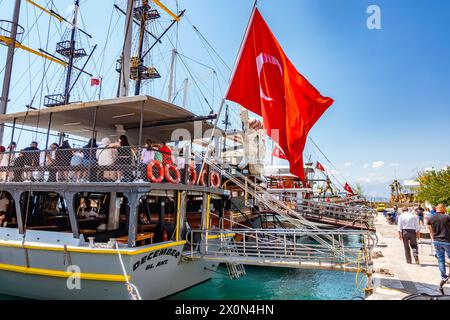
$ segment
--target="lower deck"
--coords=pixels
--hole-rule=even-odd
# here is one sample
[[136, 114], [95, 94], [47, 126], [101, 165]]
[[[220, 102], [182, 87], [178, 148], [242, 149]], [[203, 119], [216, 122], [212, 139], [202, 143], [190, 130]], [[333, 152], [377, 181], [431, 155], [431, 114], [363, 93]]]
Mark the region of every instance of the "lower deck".
[[176, 241], [182, 239], [188, 228], [203, 228], [206, 224], [206, 214], [208, 209], [208, 224], [219, 226], [219, 216], [223, 216], [223, 205], [227, 197], [225, 191], [202, 186], [191, 186], [182, 184], [114, 183], [69, 183], [59, 184], [51, 183], [31, 184], [17, 183], [5, 183], [0, 196], [0, 228], [17, 229], [19, 234], [23, 235], [31, 231], [44, 231], [70, 235], [84, 243], [107, 243], [113, 239], [132, 248], [171, 240]]

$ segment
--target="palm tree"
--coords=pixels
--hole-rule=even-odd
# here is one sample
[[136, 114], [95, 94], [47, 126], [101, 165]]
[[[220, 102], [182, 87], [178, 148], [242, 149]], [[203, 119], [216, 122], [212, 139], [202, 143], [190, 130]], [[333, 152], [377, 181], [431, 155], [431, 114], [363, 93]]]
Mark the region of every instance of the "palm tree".
[[398, 180], [394, 180], [394, 182], [390, 185], [391, 191], [391, 195], [394, 200], [396, 200], [393, 202], [400, 202], [400, 201], [402, 186]]

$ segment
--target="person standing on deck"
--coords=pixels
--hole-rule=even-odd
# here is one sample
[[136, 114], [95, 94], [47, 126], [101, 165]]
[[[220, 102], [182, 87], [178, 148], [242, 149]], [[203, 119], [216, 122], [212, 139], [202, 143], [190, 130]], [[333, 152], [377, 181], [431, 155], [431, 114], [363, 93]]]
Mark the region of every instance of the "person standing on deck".
[[135, 156], [134, 151], [128, 141], [128, 137], [124, 135], [120, 135], [119, 140], [115, 146], [118, 146], [118, 151], [116, 161], [116, 165], [118, 166], [118, 170], [119, 176], [117, 182], [132, 182], [134, 178], [133, 171], [134, 162]]
[[50, 144], [50, 148], [46, 162], [46, 163], [47, 168], [48, 166], [49, 174], [47, 182], [57, 182], [57, 170], [55, 169], [56, 163], [56, 157], [57, 151], [59, 147], [59, 144], [55, 143]]
[[68, 182], [69, 172], [71, 167], [72, 149], [68, 140], [65, 140], [62, 144], [56, 151], [55, 157], [55, 161], [57, 169], [58, 176], [57, 177], [57, 181], [60, 182]]
[[40, 150], [38, 147], [38, 142], [36, 141], [32, 141], [34, 142], [31, 142], [30, 146], [24, 149], [23, 148], [24, 154], [24, 158], [25, 166], [29, 168], [27, 172], [25, 173], [26, 181], [32, 181], [36, 180], [34, 179], [32, 171], [33, 171], [39, 167], [40, 154]]
[[436, 256], [438, 260], [439, 268], [441, 275], [441, 287], [448, 279], [448, 273], [446, 272], [445, 255], [450, 259], [450, 216], [446, 214], [446, 208], [444, 204], [439, 204], [436, 208], [436, 214], [432, 216], [428, 220], [428, 226], [431, 238], [436, 251]]
[[87, 168], [87, 172], [83, 172], [83, 179], [84, 181], [87, 177], [87, 181], [91, 182], [95, 180], [96, 174], [96, 163], [97, 165], [96, 152], [98, 147], [97, 142], [95, 138], [91, 138], [88, 143], [88, 144], [84, 146], [82, 150], [83, 156], [83, 158], [82, 163], [85, 168]]
[[418, 217], [414, 213], [410, 211], [405, 210], [398, 218], [398, 225], [399, 239], [403, 241], [405, 251], [405, 255], [407, 263], [411, 265], [411, 249], [413, 254], [416, 264], [420, 263], [418, 255], [418, 250], [417, 239], [420, 234], [420, 228], [419, 221]]
[[102, 175], [98, 178], [103, 182], [113, 182], [117, 180], [117, 172], [113, 170], [113, 166], [116, 161], [118, 152], [114, 144], [112, 144], [109, 138], [106, 137], [101, 140], [101, 148], [98, 148], [96, 152], [96, 158], [100, 167], [100, 171], [99, 174]]
[[5, 168], [6, 171], [2, 172], [0, 172], [0, 180], [3, 181], [9, 181], [12, 177], [12, 168], [10, 168], [14, 165], [14, 161], [16, 157], [15, 151], [16, 151], [17, 144], [13, 141], [8, 147], [3, 155], [2, 160], [1, 158], [0, 166]]
[[165, 143], [167, 142], [162, 142], [160, 147], [159, 150], [162, 154], [163, 159], [162, 160], [162, 164], [165, 166], [167, 164], [173, 165], [172, 155], [172, 151], [170, 147]]

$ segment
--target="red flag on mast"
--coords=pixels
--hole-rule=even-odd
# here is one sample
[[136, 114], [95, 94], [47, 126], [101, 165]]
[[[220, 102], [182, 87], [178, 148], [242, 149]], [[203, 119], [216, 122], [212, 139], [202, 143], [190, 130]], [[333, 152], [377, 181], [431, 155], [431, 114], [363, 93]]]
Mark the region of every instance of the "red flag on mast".
[[272, 156], [282, 159], [287, 160], [287, 158], [284, 152], [280, 148], [280, 147], [276, 145], [273, 150]]
[[92, 77], [91, 80], [91, 86], [99, 86], [101, 82], [101, 79], [99, 78]]
[[325, 169], [321, 163], [319, 162], [317, 162], [316, 165], [316, 169], [321, 171], [324, 172], [325, 170]]
[[255, 8], [240, 52], [228, 91], [225, 98], [241, 105], [247, 109], [261, 116], [267, 133], [281, 147], [290, 163], [291, 172], [305, 182], [305, 177], [303, 165], [303, 153], [308, 133], [315, 123], [333, 103], [333, 99], [322, 96], [296, 69], [286, 55], [273, 34], [257, 9]]
[[346, 183], [344, 187], [345, 191], [349, 194], [347, 195], [354, 196], [355, 194], [354, 192], [348, 183]]

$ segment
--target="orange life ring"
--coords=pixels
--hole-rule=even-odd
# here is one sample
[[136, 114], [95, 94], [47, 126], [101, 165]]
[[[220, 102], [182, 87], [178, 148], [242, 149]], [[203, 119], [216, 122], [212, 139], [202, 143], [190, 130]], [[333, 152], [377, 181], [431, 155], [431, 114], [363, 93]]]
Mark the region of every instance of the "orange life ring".
[[[164, 177], [164, 170], [163, 166], [159, 161], [155, 160], [152, 160], [147, 166], [147, 177], [151, 182], [156, 183], [160, 183], [163, 181]], [[159, 178], [156, 178], [153, 172], [153, 168], [156, 166], [157, 169], [159, 174], [158, 177]]]
[[[175, 165], [169, 164], [167, 164], [164, 171], [166, 180], [170, 183], [176, 184], [180, 183], [181, 179], [181, 175], [178, 169]], [[171, 171], [175, 174], [175, 178], [173, 178], [170, 171]]]
[[189, 179], [188, 183], [191, 185], [192, 185], [196, 184], [197, 180], [197, 173], [194, 167], [193, 166], [189, 166]]
[[201, 173], [199, 184], [203, 186], [207, 185], [206, 184], [207, 178], [207, 171], [205, 168]]
[[215, 188], [219, 188], [221, 183], [221, 179], [219, 174], [215, 171], [211, 173], [210, 178], [210, 185]]

